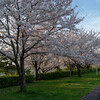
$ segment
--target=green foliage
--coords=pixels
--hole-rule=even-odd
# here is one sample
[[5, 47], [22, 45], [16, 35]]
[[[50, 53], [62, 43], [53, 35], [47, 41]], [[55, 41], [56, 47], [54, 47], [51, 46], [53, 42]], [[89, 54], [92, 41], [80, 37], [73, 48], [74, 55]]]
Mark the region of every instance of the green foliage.
[[56, 68], [56, 71], [61, 71], [63, 70], [59, 67], [61, 66], [56, 66], [55, 70]]
[[[11, 86], [15, 86], [20, 84], [20, 81], [19, 76], [0, 76], [0, 88], [3, 88]], [[32, 83], [33, 81], [34, 80], [32, 75], [27, 75], [26, 78], [26, 83]]]
[[0, 69], [2, 69], [1, 72], [3, 72], [7, 75], [14, 75], [14, 72], [16, 72], [16, 67], [11, 60], [10, 60], [5, 57], [1, 57], [0, 60]]
[[82, 69], [81, 72], [81, 74], [85, 74], [91, 72], [95, 72], [95, 69], [91, 69], [90, 67], [89, 69], [85, 68], [87, 69]]
[[[70, 75], [70, 71], [58, 71], [54, 72], [42, 73], [39, 74], [39, 80], [48, 80], [61, 78], [65, 77], [69, 77]], [[86, 69], [82, 69], [81, 72], [81, 74], [85, 74], [90, 72], [94, 72], [93, 71], [92, 69], [88, 70]], [[72, 75], [77, 75], [77, 70], [73, 70], [72, 73]]]
[[39, 80], [46, 80], [55, 79], [65, 77], [71, 76], [70, 75], [69, 71], [55, 71], [57, 72], [53, 72], [43, 73], [39, 74]]
[[29, 68], [25, 69], [25, 73], [26, 75], [30, 75], [31, 74], [31, 70], [32, 69]]
[[[100, 67], [97, 67], [98, 71], [100, 71]], [[96, 68], [95, 67], [95, 69], [96, 69]]]

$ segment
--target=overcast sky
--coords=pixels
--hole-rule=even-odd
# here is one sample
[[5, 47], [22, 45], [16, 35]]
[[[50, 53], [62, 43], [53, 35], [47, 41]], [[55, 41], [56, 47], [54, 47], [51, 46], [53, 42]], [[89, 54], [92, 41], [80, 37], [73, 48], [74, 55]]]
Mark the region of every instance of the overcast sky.
[[76, 5], [78, 6], [77, 10], [79, 11], [79, 16], [82, 16], [86, 18], [83, 20], [84, 21], [80, 23], [79, 27], [82, 27], [86, 29], [87, 30], [91, 30], [91, 29], [96, 31], [100, 31], [100, 0], [73, 0], [73, 3], [71, 4]]

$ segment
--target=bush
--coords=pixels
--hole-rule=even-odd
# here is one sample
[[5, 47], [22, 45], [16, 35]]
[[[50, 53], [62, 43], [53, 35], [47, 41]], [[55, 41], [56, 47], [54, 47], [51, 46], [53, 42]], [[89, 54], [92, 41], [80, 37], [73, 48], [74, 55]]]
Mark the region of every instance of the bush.
[[57, 72], [53, 72], [43, 73], [39, 74], [39, 80], [47, 80], [60, 78], [70, 76], [70, 75], [69, 71], [55, 71]]
[[[11, 86], [15, 86], [20, 84], [19, 76], [0, 76], [0, 88], [3, 88]], [[30, 83], [34, 81], [32, 80], [34, 80], [32, 75], [27, 75], [26, 78], [26, 83]]]
[[[61, 78], [65, 77], [69, 77], [70, 75], [70, 71], [55, 71], [55, 72], [41, 73], [39, 74], [38, 79], [41, 80], [48, 80]], [[15, 86], [20, 84], [19, 76], [0, 76], [0, 88], [3, 88], [11, 86]], [[31, 75], [26, 75], [26, 83], [32, 83], [35, 78]], [[90, 70], [85, 69], [81, 69], [81, 74], [83, 74], [95, 71], [95, 70], [90, 69]], [[72, 73], [72, 75], [77, 75], [77, 70], [73, 70]]]
[[[61, 78], [65, 77], [69, 77], [70, 75], [70, 71], [55, 71], [57, 72], [52, 72], [44, 73], [40, 73], [38, 77], [39, 80], [48, 80]], [[94, 72], [93, 71], [92, 69], [89, 70], [85, 69], [81, 69], [81, 74], [85, 74], [90, 72]], [[73, 70], [72, 73], [72, 75], [77, 75], [77, 70]]]

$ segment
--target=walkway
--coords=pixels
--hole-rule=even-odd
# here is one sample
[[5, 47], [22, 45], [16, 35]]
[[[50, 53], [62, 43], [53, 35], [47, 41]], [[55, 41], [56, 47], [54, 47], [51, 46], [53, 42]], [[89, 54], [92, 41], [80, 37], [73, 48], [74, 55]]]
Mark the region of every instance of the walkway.
[[92, 91], [88, 94], [80, 99], [81, 100], [100, 100], [100, 86], [97, 87]]

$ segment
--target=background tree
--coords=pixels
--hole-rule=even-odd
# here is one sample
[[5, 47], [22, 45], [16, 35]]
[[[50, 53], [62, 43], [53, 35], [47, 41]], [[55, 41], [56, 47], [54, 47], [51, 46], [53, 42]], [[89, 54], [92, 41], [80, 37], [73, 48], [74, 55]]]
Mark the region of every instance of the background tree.
[[68, 57], [65, 57], [64, 56], [63, 61], [65, 65], [69, 70], [70, 72], [70, 76], [72, 76], [72, 69], [75, 68], [75, 62], [69, 58]]
[[12, 61], [5, 57], [1, 57], [0, 60], [0, 69], [2, 69], [2, 72], [6, 74], [4, 75], [14, 75], [16, 71], [16, 67], [14, 63]]
[[26, 60], [26, 64], [29, 66], [33, 67], [34, 70], [35, 68], [35, 72], [36, 82], [38, 79], [38, 74], [42, 72], [45, 73], [43, 72], [53, 71], [57, 68], [61, 66], [62, 64], [62, 60], [61, 62], [58, 56], [51, 55], [53, 54], [49, 54], [43, 55], [45, 54], [39, 54], [41, 55], [35, 54], [37, 55], [32, 55], [27, 58]]
[[[95, 58], [91, 58], [93, 57], [93, 53], [99, 46], [100, 40], [99, 42], [99, 37], [98, 33], [92, 31], [88, 32], [85, 32], [84, 30], [81, 30], [77, 31], [70, 31], [70, 35], [68, 31], [66, 34], [66, 31], [63, 31], [63, 34], [57, 34], [57, 41], [58, 45], [56, 45], [54, 52], [55, 50], [55, 54], [59, 55], [59, 54], [63, 56], [68, 57], [75, 62], [75, 63], [77, 67], [78, 72], [78, 76], [81, 77], [80, 67], [85, 64], [86, 59], [89, 62], [93, 60]], [[61, 53], [58, 53], [59, 52]]]

